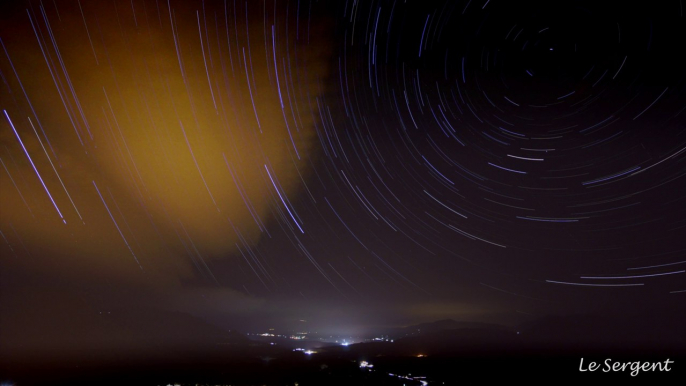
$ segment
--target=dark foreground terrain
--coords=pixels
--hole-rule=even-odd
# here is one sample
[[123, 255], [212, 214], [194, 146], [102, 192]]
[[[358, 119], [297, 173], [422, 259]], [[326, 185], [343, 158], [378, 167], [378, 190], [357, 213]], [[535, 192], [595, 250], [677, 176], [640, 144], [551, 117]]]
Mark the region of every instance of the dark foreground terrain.
[[[506, 380], [524, 380], [538, 384], [557, 382], [561, 380], [580, 382], [616, 382], [620, 384], [678, 384], [678, 380], [686, 379], [686, 355], [639, 351], [617, 352], [530, 352], [500, 354], [496, 351], [488, 353], [482, 352], [475, 355], [461, 354], [440, 354], [423, 357], [397, 356], [372, 356], [358, 353], [352, 348], [336, 353], [321, 353], [309, 355], [265, 350], [261, 352], [245, 352], [245, 357], [239, 357], [236, 352], [170, 353], [149, 356], [111, 353], [109, 359], [59, 359], [51, 361], [6, 361], [3, 365], [3, 385], [32, 385], [36, 384], [91, 385], [109, 384], [162, 385], [174, 384], [189, 385], [201, 384], [248, 385], [435, 385], [477, 384], [484, 381]], [[669, 372], [642, 372], [632, 377], [629, 369], [623, 372], [603, 372], [603, 367], [594, 372], [579, 372], [580, 360], [583, 356], [585, 368], [589, 361], [603, 362], [610, 357], [613, 362], [640, 361], [663, 362], [669, 358], [672, 362]], [[360, 368], [361, 359], [366, 358], [373, 368]]]
[[[62, 341], [43, 346], [38, 330], [32, 340], [5, 332], [0, 352], [0, 385], [175, 385], [407, 385], [451, 385], [520, 380], [533, 384], [580, 382], [630, 384], [679, 384], [686, 379], [686, 334], [679, 313], [658, 321], [648, 318], [618, 319], [583, 317], [548, 317], [515, 327], [447, 320], [383, 331], [388, 341], [369, 341], [346, 346], [315, 341], [253, 340], [235, 331], [226, 331], [184, 314], [161, 314], [156, 322], [131, 317], [109, 318], [100, 328], [109, 338], [96, 348], [84, 342], [85, 330], [63, 336]], [[648, 371], [634, 370], [637, 361], [646, 368], [658, 362], [660, 366]], [[295, 344], [310, 348], [312, 352], [294, 351]], [[598, 363], [594, 372], [589, 370], [590, 362]]]

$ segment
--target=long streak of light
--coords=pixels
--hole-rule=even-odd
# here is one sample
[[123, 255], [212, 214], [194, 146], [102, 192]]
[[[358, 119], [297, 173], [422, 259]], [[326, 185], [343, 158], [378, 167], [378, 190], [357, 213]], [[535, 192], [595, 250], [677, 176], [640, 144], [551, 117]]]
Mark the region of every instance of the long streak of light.
[[60, 176], [51, 159], [46, 149], [43, 144], [41, 139], [36, 130], [29, 116], [28, 118], [29, 122], [35, 133], [41, 146], [44, 151], [49, 162], [58, 179], [64, 190], [71, 203], [80, 219], [83, 221], [82, 217], [70, 195]]
[[42, 185], [59, 215], [65, 225], [67, 223], [58, 207], [48, 189], [36, 167], [19, 135], [8, 114], [6, 110], [3, 111], [13, 130], [16, 136], [32, 166]]
[[137, 263], [141, 269], [142, 271], [143, 269], [138, 259], [129, 244], [118, 225], [111, 212], [105, 201], [96, 184], [95, 181], [92, 181], [94, 186], [106, 209], [108, 213], [124, 242]]

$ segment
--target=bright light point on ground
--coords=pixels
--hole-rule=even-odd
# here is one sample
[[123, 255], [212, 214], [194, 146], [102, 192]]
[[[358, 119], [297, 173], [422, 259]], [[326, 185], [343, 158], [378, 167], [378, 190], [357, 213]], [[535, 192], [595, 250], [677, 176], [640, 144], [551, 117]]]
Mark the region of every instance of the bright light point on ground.
[[366, 361], [361, 361], [359, 366], [361, 367], [359, 368], [373, 368], [373, 364], [370, 363]]

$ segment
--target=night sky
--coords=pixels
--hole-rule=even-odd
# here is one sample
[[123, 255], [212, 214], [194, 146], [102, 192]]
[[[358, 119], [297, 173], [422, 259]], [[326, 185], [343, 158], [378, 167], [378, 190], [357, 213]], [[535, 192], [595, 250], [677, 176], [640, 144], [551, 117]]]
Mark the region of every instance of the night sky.
[[[629, 2], [464, 0], [456, 1], [338, 1], [26, 0], [2, 2], [0, 13], [0, 332], [10, 347], [48, 346], [61, 335], [89, 331], [89, 315], [146, 309], [185, 312], [228, 328], [259, 329], [307, 320], [313, 329], [358, 332], [375, 325], [401, 325], [447, 318], [508, 324], [550, 315], [592, 314], [618, 316], [684, 310], [686, 266], [686, 23], [683, 0]], [[79, 342], [96, 347], [100, 341], [96, 332]]]

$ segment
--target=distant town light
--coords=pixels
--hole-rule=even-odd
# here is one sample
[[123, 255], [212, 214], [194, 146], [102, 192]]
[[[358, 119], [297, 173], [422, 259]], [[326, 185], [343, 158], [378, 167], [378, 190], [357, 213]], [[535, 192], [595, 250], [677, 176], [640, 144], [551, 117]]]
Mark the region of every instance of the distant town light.
[[370, 363], [366, 361], [360, 361], [360, 368], [373, 368], [373, 364]]

